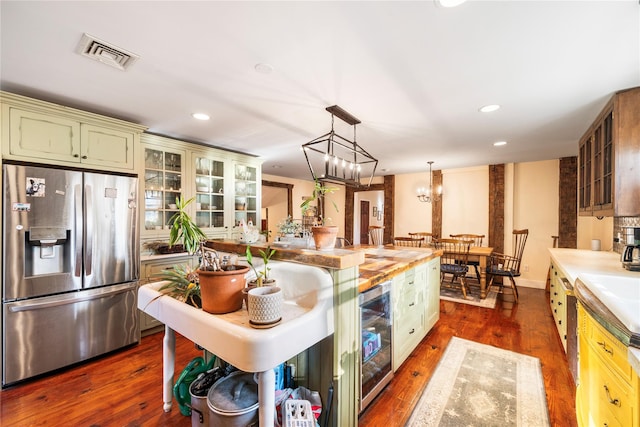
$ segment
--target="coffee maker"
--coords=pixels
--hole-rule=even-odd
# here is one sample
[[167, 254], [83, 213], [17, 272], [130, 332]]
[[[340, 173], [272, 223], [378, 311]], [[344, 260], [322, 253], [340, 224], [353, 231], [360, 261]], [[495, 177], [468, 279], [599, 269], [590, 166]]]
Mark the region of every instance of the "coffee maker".
[[635, 228], [633, 231], [633, 236], [629, 236], [627, 243], [628, 243], [624, 248], [621, 255], [621, 260], [623, 268], [632, 271], [640, 271], [640, 228]]

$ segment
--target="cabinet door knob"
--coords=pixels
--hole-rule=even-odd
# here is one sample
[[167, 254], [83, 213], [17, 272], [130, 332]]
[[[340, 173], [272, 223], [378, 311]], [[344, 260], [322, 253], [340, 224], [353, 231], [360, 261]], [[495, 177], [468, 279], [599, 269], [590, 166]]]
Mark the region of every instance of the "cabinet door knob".
[[78, 158], [80, 156], [78, 154], [74, 154], [73, 156], [74, 158]]
[[85, 159], [89, 158], [85, 155], [81, 157], [83, 158], [81, 159]]
[[409, 332], [409, 334], [413, 334], [415, 331], [415, 330], [413, 327]]

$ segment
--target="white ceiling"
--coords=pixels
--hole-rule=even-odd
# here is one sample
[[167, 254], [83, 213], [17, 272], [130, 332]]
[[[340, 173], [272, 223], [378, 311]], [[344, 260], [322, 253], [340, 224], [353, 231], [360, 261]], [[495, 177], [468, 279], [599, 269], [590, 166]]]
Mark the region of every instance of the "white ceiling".
[[[419, 1], [287, 2], [181, 2], [177, 1], [105, 2], [1, 2], [1, 89], [129, 120], [148, 126], [151, 132], [262, 156], [264, 173], [307, 179], [311, 178], [299, 146], [329, 131], [332, 118], [324, 107], [338, 104], [363, 122], [357, 127], [357, 142], [380, 161], [378, 175], [427, 171], [427, 161], [434, 160], [434, 169], [551, 159], [577, 154], [577, 141], [614, 91], [640, 85], [640, 6], [637, 1], [472, 1], [455, 8], [442, 8], [430, 0]], [[127, 71], [119, 71], [74, 52], [84, 32], [141, 56]], [[503, 108], [491, 114], [478, 113], [479, 106], [497, 103]], [[336, 132], [351, 137], [353, 129], [336, 119]], [[189, 116], [196, 111], [210, 114], [209, 122], [198, 122]], [[270, 75], [255, 71], [259, 62], [274, 67]], [[507, 146], [495, 148], [493, 141], [508, 140]]]

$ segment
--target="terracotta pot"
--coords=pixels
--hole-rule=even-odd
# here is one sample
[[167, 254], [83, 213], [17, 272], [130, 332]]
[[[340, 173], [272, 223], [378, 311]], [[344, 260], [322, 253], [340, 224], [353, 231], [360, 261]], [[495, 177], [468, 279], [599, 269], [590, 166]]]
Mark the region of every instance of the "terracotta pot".
[[200, 269], [198, 270], [203, 310], [209, 313], [216, 314], [221, 314], [233, 312], [242, 308], [242, 290], [245, 286], [246, 282], [244, 276], [249, 270], [249, 267], [241, 266], [237, 266], [236, 270], [224, 271], [208, 271]]
[[336, 239], [338, 231], [338, 226], [313, 226], [312, 229], [313, 238], [315, 243], [316, 250], [324, 251], [333, 250], [335, 246]]

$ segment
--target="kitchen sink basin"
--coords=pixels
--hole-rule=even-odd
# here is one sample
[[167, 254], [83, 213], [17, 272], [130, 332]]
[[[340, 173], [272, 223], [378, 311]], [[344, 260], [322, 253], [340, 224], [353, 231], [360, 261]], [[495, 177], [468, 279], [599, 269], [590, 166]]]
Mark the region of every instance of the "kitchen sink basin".
[[[270, 277], [276, 280], [284, 295], [283, 313], [282, 320], [276, 325], [267, 329], [255, 329], [249, 323], [248, 313], [244, 308], [232, 313], [216, 315], [197, 309], [168, 296], [162, 296], [157, 290], [166, 282], [158, 282], [142, 286], [139, 291], [138, 306], [141, 310], [154, 317], [175, 331], [188, 338], [239, 369], [249, 372], [262, 372], [273, 368], [310, 347], [334, 332], [333, 301], [333, 282], [330, 274], [322, 268], [285, 262], [270, 261]], [[247, 273], [247, 278], [251, 278], [251, 273]]]

